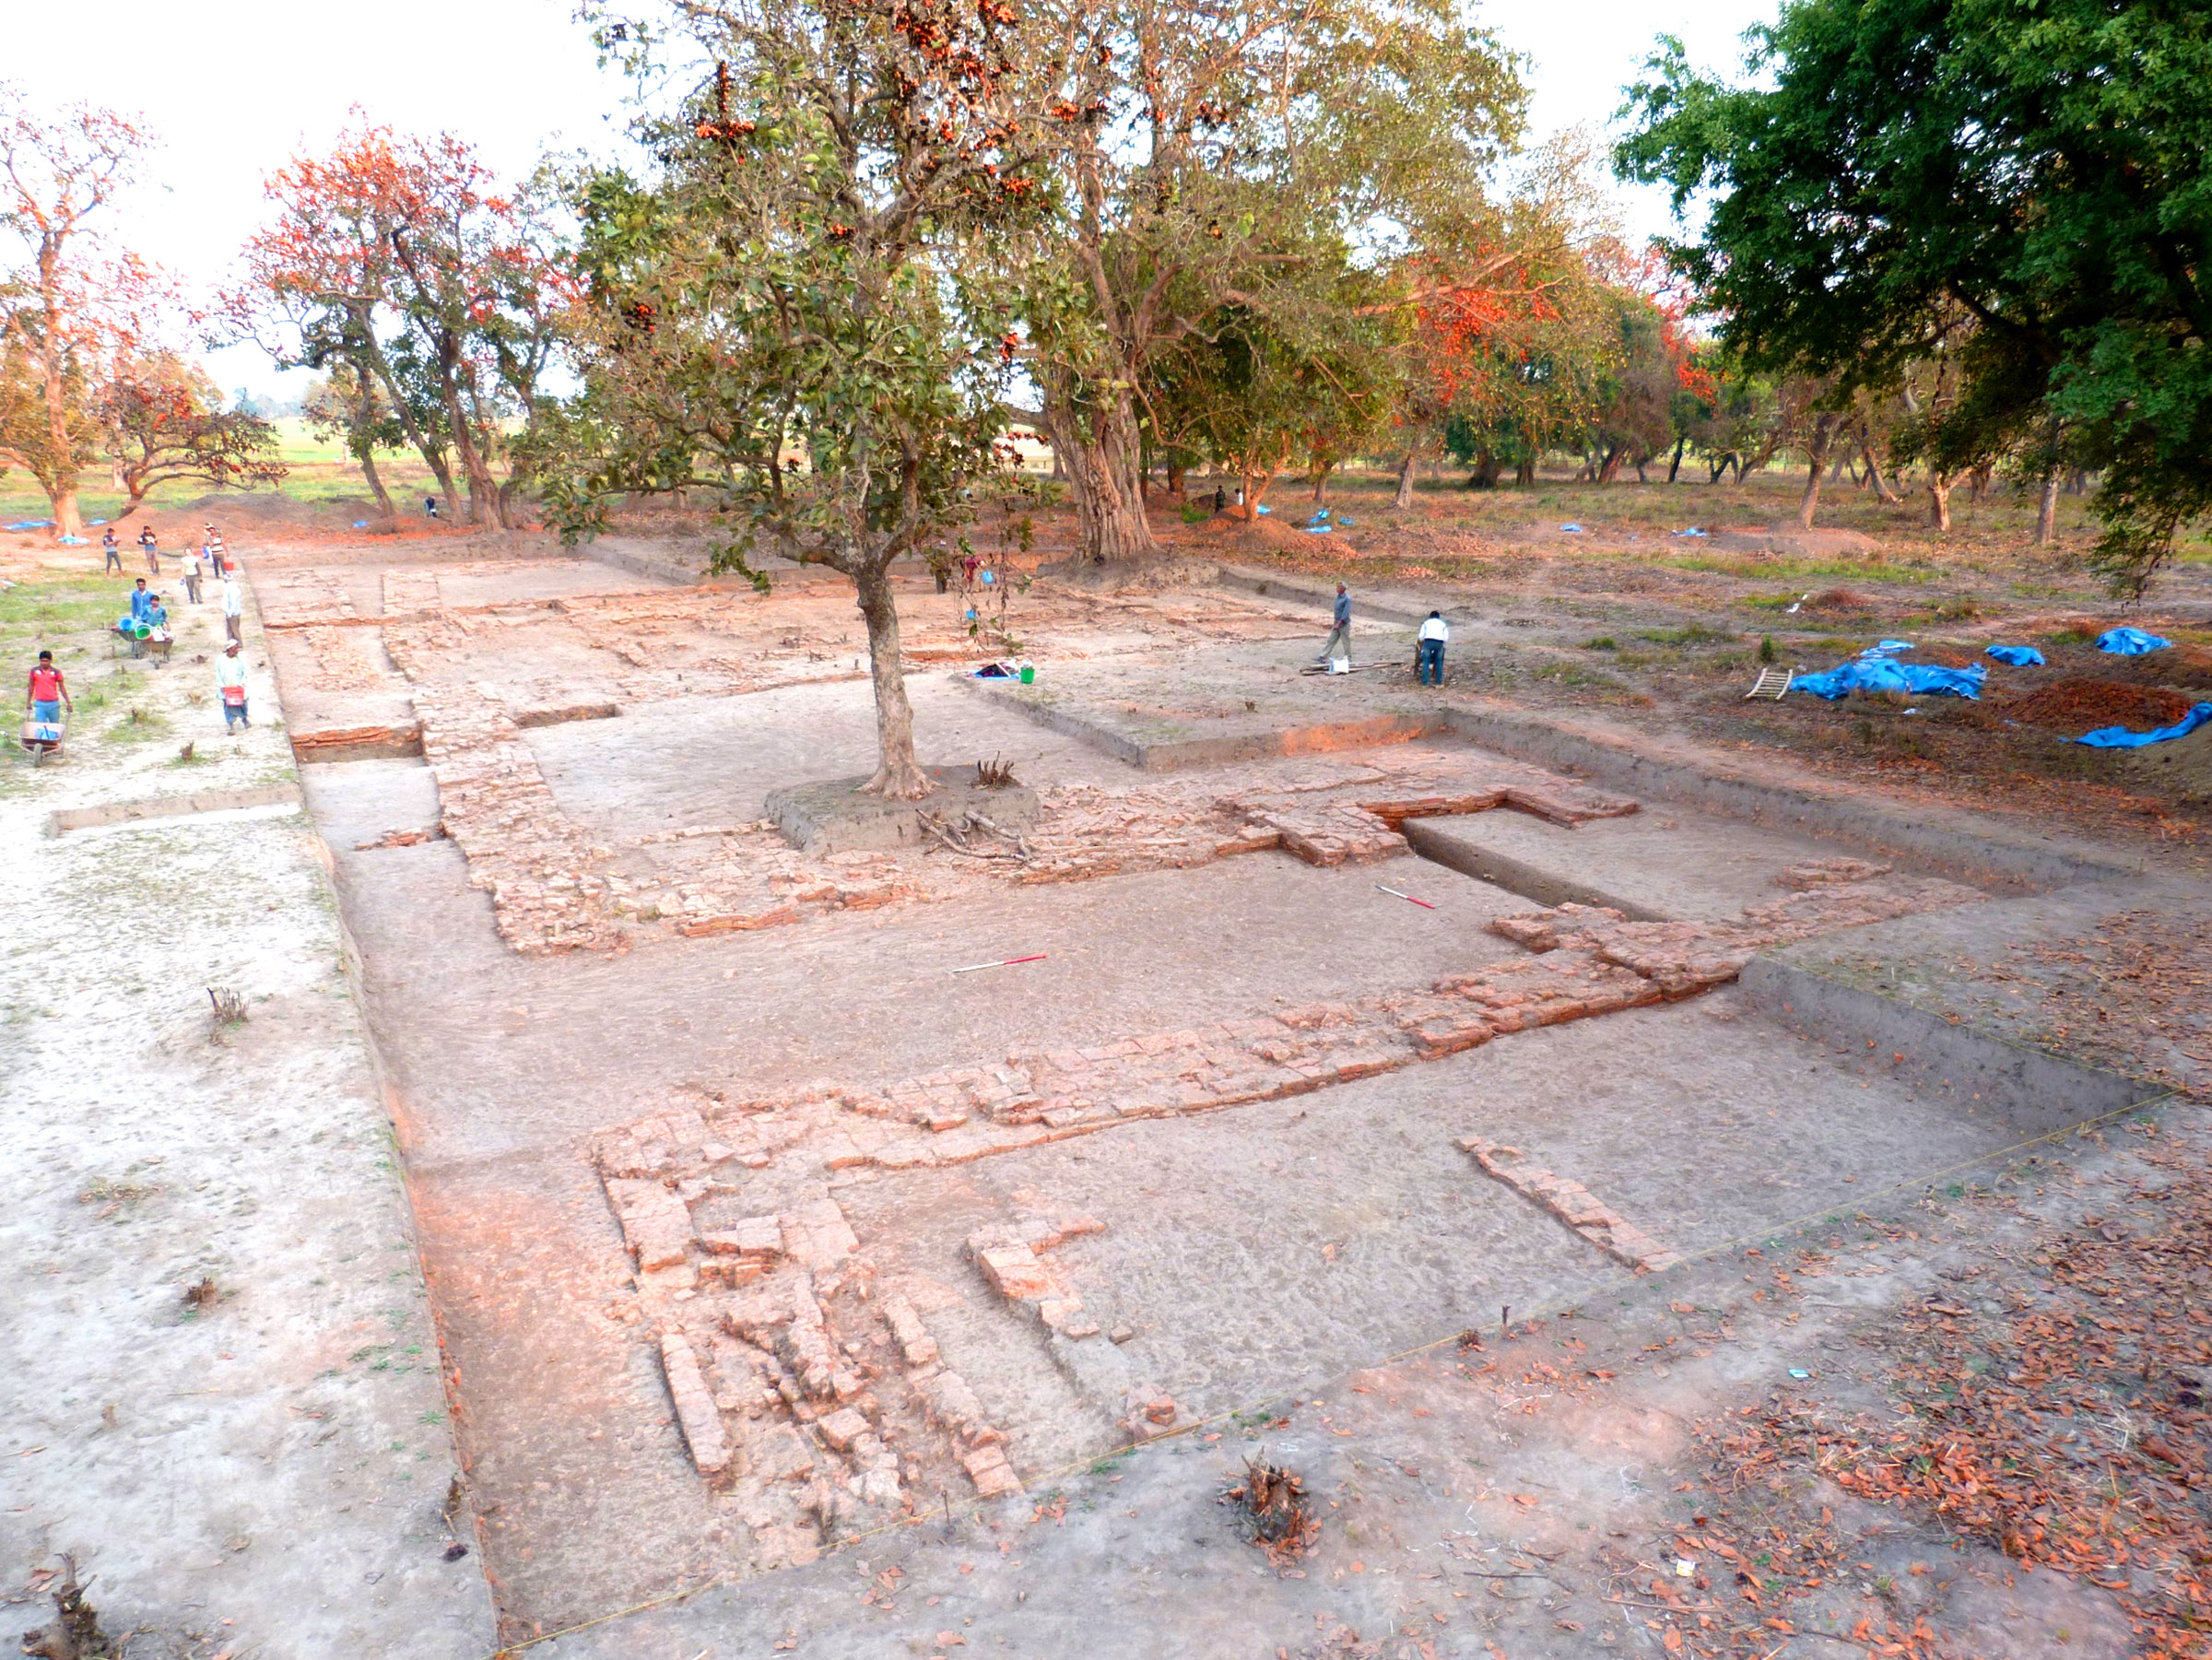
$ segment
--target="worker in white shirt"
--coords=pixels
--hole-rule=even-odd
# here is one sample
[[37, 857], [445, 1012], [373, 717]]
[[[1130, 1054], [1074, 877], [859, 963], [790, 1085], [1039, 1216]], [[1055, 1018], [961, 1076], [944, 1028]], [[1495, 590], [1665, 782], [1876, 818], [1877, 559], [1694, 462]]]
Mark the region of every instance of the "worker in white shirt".
[[1419, 627], [1418, 640], [1417, 677], [1421, 684], [1441, 686], [1442, 682], [1444, 649], [1449, 638], [1449, 628], [1439, 611], [1433, 610]]
[[217, 679], [228, 733], [241, 727], [251, 727], [247, 711], [245, 671], [239, 642], [233, 639], [217, 661]]
[[227, 638], [234, 644], [242, 642], [242, 591], [234, 572], [234, 568], [226, 567], [222, 594], [223, 608]]

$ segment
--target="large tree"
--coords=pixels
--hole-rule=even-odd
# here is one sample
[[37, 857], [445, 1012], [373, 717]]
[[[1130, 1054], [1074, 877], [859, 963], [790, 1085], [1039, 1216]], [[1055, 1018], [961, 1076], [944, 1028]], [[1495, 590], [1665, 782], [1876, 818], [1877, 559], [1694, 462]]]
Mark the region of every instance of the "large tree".
[[457, 463], [469, 522], [512, 527], [517, 484], [509, 425], [532, 420], [571, 296], [553, 189], [544, 170], [518, 190], [502, 190], [468, 146], [449, 135], [416, 138], [367, 124], [344, 135], [327, 156], [295, 158], [265, 182], [276, 214], [245, 249], [243, 279], [225, 294], [219, 312], [231, 336], [256, 340], [285, 364], [309, 367], [377, 392], [349, 404], [365, 426], [348, 430], [349, 448], [374, 447], [374, 431], [394, 421], [452, 500]]
[[197, 479], [224, 489], [279, 484], [288, 470], [278, 457], [276, 433], [268, 422], [242, 409], [224, 409], [219, 391], [206, 372], [170, 352], [152, 352], [115, 363], [97, 404], [103, 448], [127, 497], [124, 514], [135, 509], [157, 484]]
[[1671, 251], [1721, 319], [1722, 334], [1754, 370], [1833, 378], [1832, 414], [1860, 387], [1894, 388], [1968, 317], [1972, 383], [2007, 403], [1973, 411], [2047, 432], [2063, 430], [2102, 464], [2100, 559], [2120, 588], [2140, 594], [2184, 526], [2212, 510], [2212, 9], [2174, 0], [1790, 0], [1775, 24], [1753, 30], [1749, 86], [1728, 85], [1693, 71], [1678, 41], [1666, 38], [1630, 98], [1641, 124], [1616, 152], [1624, 176], [1672, 185], [1678, 211], [1710, 192], [1706, 228]]
[[[687, 491], [724, 509], [733, 525], [717, 562], [743, 570], [755, 547], [830, 568], [851, 578], [868, 632], [878, 732], [879, 766], [864, 788], [896, 798], [919, 798], [932, 788], [916, 758], [889, 566], [966, 520], [976, 486], [1002, 465], [994, 452], [1016, 339], [987, 283], [1006, 235], [1032, 215], [1041, 187], [1028, 164], [1036, 124], [1023, 68], [1053, 50], [1006, 6], [932, 0], [732, 0], [672, 7], [680, 46], [703, 52], [716, 67], [675, 114], [648, 123], [641, 135], [660, 161], [653, 179], [600, 171], [581, 185], [582, 266], [588, 284], [583, 390], [541, 458], [553, 515], [571, 536], [604, 527], [611, 502], [629, 493]], [[632, 46], [647, 32], [631, 20], [602, 19], [602, 39]], [[658, 77], [655, 62], [640, 52], [638, 73]]]
[[1056, 221], [1027, 268], [1026, 324], [1045, 425], [1068, 475], [1085, 558], [1100, 563], [1140, 559], [1156, 548], [1141, 506], [1141, 429], [1169, 357], [1193, 336], [1208, 336], [1223, 308], [1263, 322], [1277, 340], [1302, 332], [1292, 315], [1315, 290], [1306, 250], [1347, 247], [1373, 265], [1449, 240], [1428, 233], [1480, 207], [1488, 168], [1518, 133], [1523, 95], [1511, 59], [1455, 0], [1048, 0], [1037, 11], [1068, 44], [1046, 61]]
[[146, 265], [109, 246], [100, 235], [100, 215], [133, 181], [149, 140], [136, 124], [112, 112], [78, 105], [42, 118], [26, 106], [14, 86], [0, 82], [0, 456], [33, 476], [50, 501], [57, 536], [83, 536], [76, 476], [94, 455], [100, 436], [99, 400], [112, 363], [136, 347], [155, 278]]

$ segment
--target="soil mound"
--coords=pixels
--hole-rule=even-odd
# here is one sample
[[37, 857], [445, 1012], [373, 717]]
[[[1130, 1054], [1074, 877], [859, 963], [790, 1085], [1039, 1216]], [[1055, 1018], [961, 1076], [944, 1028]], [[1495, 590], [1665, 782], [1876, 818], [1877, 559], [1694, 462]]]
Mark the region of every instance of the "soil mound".
[[2208, 724], [2182, 738], [2134, 749], [2112, 752], [2136, 783], [2177, 801], [2191, 803], [2212, 803], [2212, 724]]
[[1998, 705], [2000, 712], [2013, 719], [2072, 737], [2102, 726], [2118, 725], [2140, 732], [2177, 723], [2192, 705], [2188, 700], [2168, 688], [2070, 676]]
[[1873, 609], [1873, 603], [1865, 597], [1848, 589], [1837, 587], [1817, 593], [1802, 603], [1804, 611], [1833, 615], [1861, 613]]

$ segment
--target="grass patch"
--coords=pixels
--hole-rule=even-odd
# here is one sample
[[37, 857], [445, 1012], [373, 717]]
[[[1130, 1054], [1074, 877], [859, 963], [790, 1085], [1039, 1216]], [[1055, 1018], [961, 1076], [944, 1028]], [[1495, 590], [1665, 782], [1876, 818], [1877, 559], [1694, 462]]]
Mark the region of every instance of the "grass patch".
[[1676, 646], [1691, 646], [1713, 643], [1733, 643], [1738, 636], [1733, 631], [1715, 630], [1694, 622], [1678, 629], [1641, 632], [1635, 638], [1658, 644]]
[[1584, 642], [1583, 649], [1592, 651], [1613, 652], [1619, 650], [1617, 642], [1611, 635], [1598, 635]]
[[106, 742], [119, 744], [134, 744], [154, 740], [167, 736], [171, 729], [171, 721], [159, 712], [134, 703], [126, 708], [100, 735]]
[[53, 649], [66, 672], [67, 655], [81, 654], [86, 646], [80, 636], [104, 631], [127, 607], [127, 583], [119, 586], [112, 579], [71, 578], [19, 583], [0, 593], [0, 656], [5, 656], [11, 675], [15, 670], [14, 658], [22, 657], [24, 674], [39, 649]]
[[[1935, 569], [1914, 565], [1893, 565], [1884, 560], [1870, 561], [1777, 559], [1747, 559], [1709, 556], [1682, 555], [1662, 558], [1653, 563], [1688, 571], [1753, 580], [1788, 580], [1825, 578], [1923, 584], [1935, 579]], [[1798, 598], [1794, 593], [1783, 604]]]

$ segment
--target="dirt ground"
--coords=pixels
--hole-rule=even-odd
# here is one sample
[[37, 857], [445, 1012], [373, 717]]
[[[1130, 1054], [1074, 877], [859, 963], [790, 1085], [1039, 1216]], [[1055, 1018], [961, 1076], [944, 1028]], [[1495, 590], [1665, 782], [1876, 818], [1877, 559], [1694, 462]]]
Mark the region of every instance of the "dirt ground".
[[[1337, 492], [1332, 536], [1159, 512], [1176, 579], [1122, 589], [1065, 574], [1058, 521], [966, 592], [900, 579], [923, 760], [1010, 762], [1017, 784], [903, 821], [877, 845], [806, 853], [776, 829], [771, 793], [865, 775], [874, 733], [850, 595], [814, 572], [779, 571], [771, 594], [697, 580], [697, 543], [662, 516], [600, 547], [266, 525], [242, 543], [309, 817], [329, 856], [415, 1219], [461, 1470], [450, 1512], [498, 1631], [406, 1653], [1157, 1655], [2200, 1654], [2205, 1559], [2201, 1168], [2212, 1150], [2207, 871], [2193, 773], [2065, 744], [2073, 719], [2154, 719], [2212, 691], [2212, 592], [2186, 562], [2135, 613], [2021, 544], [2012, 503], [1967, 504], [1949, 543], [1853, 500], [1809, 539], [1753, 487], [1423, 494], [1403, 519], [1362, 486]], [[1956, 665], [1997, 641], [2038, 645], [2043, 668], [1991, 667], [1983, 700], [1746, 701], [1765, 638], [1780, 667], [1825, 668], [1887, 637]], [[1249, 1458], [1294, 1471], [1312, 1517], [1265, 1549], [1238, 1508]], [[1354, 675], [1304, 676], [1339, 574], [1355, 586]], [[1435, 607], [1453, 622], [1446, 687], [1413, 684], [1412, 623]], [[2123, 619], [2176, 642], [2141, 660], [2093, 649]], [[312, 1486], [288, 1498], [302, 1539], [331, 1519]], [[974, 679], [994, 658], [1033, 661], [1033, 685]]]
[[[392, 1654], [434, 1657], [479, 1651], [493, 1639], [492, 1611], [465, 1519], [456, 1534], [444, 1502], [458, 1469], [415, 1239], [318, 836], [303, 818], [258, 626], [248, 624], [250, 733], [224, 736], [209, 661], [221, 630], [215, 606], [173, 606], [177, 640], [168, 664], [112, 658], [100, 637], [46, 630], [21, 590], [0, 597], [12, 649], [25, 628], [56, 649], [78, 704], [65, 756], [36, 770], [12, 752], [0, 777], [0, 832], [11, 877], [0, 897], [0, 1107], [10, 1155], [0, 1167], [0, 1253], [10, 1287], [1, 1334], [0, 1588], [10, 1637], [45, 1628], [72, 1559], [105, 1633], [131, 1656]], [[242, 1018], [217, 1019], [208, 987], [241, 996]]]

